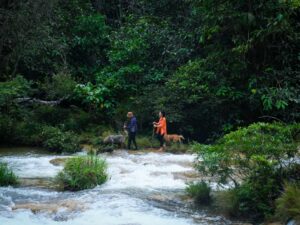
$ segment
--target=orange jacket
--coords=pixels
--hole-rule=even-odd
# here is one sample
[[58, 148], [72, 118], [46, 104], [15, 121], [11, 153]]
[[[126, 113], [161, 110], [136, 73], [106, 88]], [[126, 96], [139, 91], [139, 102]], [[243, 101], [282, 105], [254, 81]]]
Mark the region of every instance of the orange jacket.
[[159, 120], [158, 124], [157, 125], [156, 133], [161, 134], [159, 135], [163, 135], [167, 134], [167, 124], [166, 119], [165, 117], [161, 117]]

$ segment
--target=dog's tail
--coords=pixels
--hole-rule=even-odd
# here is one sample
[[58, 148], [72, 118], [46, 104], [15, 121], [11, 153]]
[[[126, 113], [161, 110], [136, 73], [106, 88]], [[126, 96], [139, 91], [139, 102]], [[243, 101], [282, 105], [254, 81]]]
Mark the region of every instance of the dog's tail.
[[179, 135], [179, 137], [181, 140], [185, 140], [185, 138], [181, 135]]

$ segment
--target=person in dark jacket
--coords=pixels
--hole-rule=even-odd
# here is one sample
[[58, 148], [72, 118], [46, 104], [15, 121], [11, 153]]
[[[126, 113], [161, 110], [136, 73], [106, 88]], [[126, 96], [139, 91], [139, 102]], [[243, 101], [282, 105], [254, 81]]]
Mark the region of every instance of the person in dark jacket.
[[131, 143], [133, 143], [136, 151], [137, 149], [136, 139], [137, 127], [137, 120], [135, 116], [134, 116], [132, 112], [128, 112], [127, 115], [128, 120], [127, 125], [124, 126], [125, 130], [126, 128], [128, 132], [128, 149], [132, 148], [131, 147]]

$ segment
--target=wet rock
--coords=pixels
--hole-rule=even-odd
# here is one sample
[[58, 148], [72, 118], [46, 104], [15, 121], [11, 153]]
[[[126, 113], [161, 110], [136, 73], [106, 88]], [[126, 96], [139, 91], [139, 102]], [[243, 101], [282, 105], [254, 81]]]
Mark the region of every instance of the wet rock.
[[254, 225], [252, 223], [244, 222], [237, 222], [233, 223], [233, 225]]
[[79, 202], [72, 200], [65, 200], [67, 201], [63, 201], [55, 203], [47, 202], [49, 203], [30, 203], [16, 204], [12, 209], [12, 210], [25, 209], [31, 210], [34, 214], [42, 212], [45, 212], [51, 214], [57, 213], [58, 211], [63, 210], [68, 211], [66, 212], [82, 211], [86, 208], [85, 207], [81, 202]]
[[122, 168], [121, 169], [120, 174], [126, 174], [130, 173], [130, 171], [126, 169]]
[[295, 220], [291, 219], [285, 224], [288, 225], [299, 225], [300, 224], [299, 221], [297, 223]]
[[150, 176], [159, 176], [166, 175], [169, 173], [165, 172], [161, 172], [157, 171], [156, 172], [152, 172], [151, 171]]
[[115, 149], [111, 146], [106, 146], [102, 148], [101, 147], [100, 152], [105, 152], [112, 153], [114, 150]]
[[63, 166], [67, 159], [68, 158], [55, 158], [49, 161], [49, 162], [55, 166]]
[[174, 179], [190, 180], [194, 180], [200, 177], [198, 173], [195, 171], [187, 171], [183, 172], [174, 172], [172, 173], [174, 177]]
[[20, 186], [23, 187], [33, 187], [44, 188], [48, 188], [55, 189], [56, 187], [56, 185], [54, 184], [52, 179], [46, 178], [20, 178]]

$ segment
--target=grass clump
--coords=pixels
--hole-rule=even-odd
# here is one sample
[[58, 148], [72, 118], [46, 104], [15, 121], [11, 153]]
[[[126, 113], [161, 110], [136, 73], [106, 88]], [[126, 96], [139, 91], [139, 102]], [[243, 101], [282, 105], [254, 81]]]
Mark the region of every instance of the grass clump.
[[292, 218], [293, 219], [299, 223], [300, 223], [300, 184], [293, 183], [285, 184], [284, 191], [280, 197], [276, 200], [276, 213], [277, 217], [285, 221]]
[[187, 192], [189, 196], [193, 198], [196, 204], [202, 205], [205, 204], [209, 204], [211, 200], [211, 188], [206, 182], [202, 181], [201, 182], [193, 183], [189, 184], [187, 188], [186, 187], [186, 192]]
[[57, 175], [56, 180], [58, 184], [62, 190], [78, 191], [80, 190], [92, 188], [98, 185], [102, 184], [106, 181], [108, 176], [107, 173], [107, 165], [105, 161], [95, 156], [91, 155], [92, 156], [80, 156], [68, 159], [65, 164], [64, 169]]
[[3, 186], [14, 185], [18, 184], [18, 179], [16, 175], [13, 172], [8, 166], [7, 163], [0, 162], [0, 186]]

